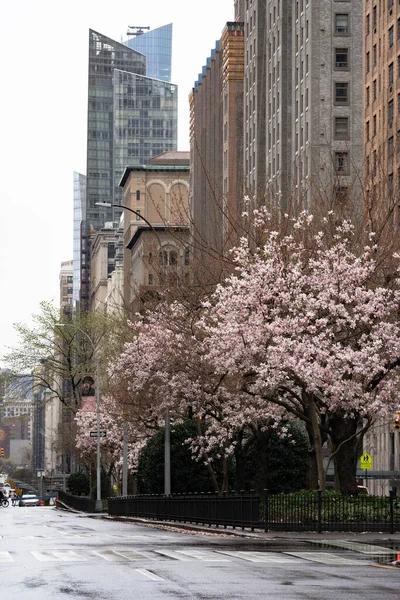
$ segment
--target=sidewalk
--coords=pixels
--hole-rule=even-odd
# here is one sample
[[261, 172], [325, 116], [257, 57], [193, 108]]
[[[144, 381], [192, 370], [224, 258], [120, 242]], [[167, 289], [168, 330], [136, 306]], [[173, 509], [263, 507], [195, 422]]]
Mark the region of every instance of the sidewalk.
[[248, 529], [243, 530], [239, 528], [196, 525], [191, 523], [185, 523], [166, 521], [157, 521], [149, 519], [142, 519], [130, 517], [114, 517], [107, 515], [102, 515], [104, 519], [115, 520], [123, 522], [130, 522], [149, 527], [165, 528], [192, 533], [198, 532], [204, 534], [220, 536], [235, 536], [268, 541], [281, 540], [312, 541], [316, 542], [324, 540], [337, 540], [371, 544], [373, 542], [381, 544], [387, 541], [390, 546], [396, 545], [400, 551], [400, 531], [393, 534], [386, 532], [348, 532], [350, 531], [336, 532], [324, 531], [321, 533], [311, 531], [307, 532], [271, 531], [265, 532], [261, 530], [256, 530], [252, 531]]
[[199, 533], [206, 536], [236, 537], [273, 542], [282, 540], [305, 541], [311, 541], [316, 542], [326, 540], [337, 540], [369, 544], [375, 543], [383, 545], [387, 542], [388, 547], [396, 547], [400, 553], [400, 531], [393, 534], [386, 532], [374, 532], [324, 531], [320, 533], [309, 531], [300, 532], [282, 531], [264, 531], [259, 529], [255, 530], [228, 527], [201, 525], [171, 521], [159, 521], [151, 519], [118, 516], [114, 517], [105, 512], [99, 513], [88, 513], [74, 509], [57, 500], [56, 509], [66, 510], [92, 518], [101, 518], [105, 520], [133, 523], [147, 527], [161, 528], [190, 533]]

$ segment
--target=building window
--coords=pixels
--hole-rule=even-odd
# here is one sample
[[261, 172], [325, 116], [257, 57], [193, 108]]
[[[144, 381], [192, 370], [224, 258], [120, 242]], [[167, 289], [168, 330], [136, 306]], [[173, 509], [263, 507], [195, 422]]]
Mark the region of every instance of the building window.
[[368, 120], [366, 123], [366, 141], [369, 141], [370, 139], [370, 123]]
[[370, 69], [370, 54], [369, 50], [366, 54], [366, 73], [369, 73]]
[[373, 33], [376, 33], [377, 19], [377, 8], [376, 4], [373, 8], [372, 15], [372, 23]]
[[376, 67], [377, 65], [377, 46], [375, 43], [373, 46], [373, 66]]
[[136, 217], [136, 221], [140, 221], [141, 220], [140, 211], [138, 210], [139, 211], [135, 211]]
[[335, 102], [336, 104], [347, 105], [349, 104], [349, 83], [347, 82], [335, 82]]
[[400, 40], [400, 16], [397, 20], [397, 39]]
[[347, 117], [335, 117], [334, 124], [334, 135], [335, 139], [343, 139], [348, 140], [349, 138], [349, 118]]
[[349, 14], [336, 14], [335, 17], [335, 35], [348, 35], [349, 33]]
[[341, 203], [341, 204], [345, 203], [348, 199], [348, 188], [344, 186], [340, 186], [336, 188], [335, 189], [335, 199], [337, 203]]
[[366, 89], [366, 106], [368, 107], [370, 104], [370, 89], [369, 85]]
[[343, 175], [349, 173], [349, 156], [348, 152], [335, 152], [335, 169], [336, 173]]
[[335, 65], [336, 69], [348, 69], [349, 67], [349, 49], [347, 48], [335, 48]]
[[136, 190], [136, 200], [139, 201], [140, 201], [140, 190]]
[[366, 35], [369, 35], [370, 33], [370, 14], [367, 14], [366, 17]]
[[388, 102], [388, 123], [389, 127], [391, 127], [393, 123], [394, 111], [394, 103], [393, 99]]
[[393, 173], [390, 173], [388, 176], [388, 193], [389, 197], [393, 197], [394, 189], [394, 177]]
[[393, 25], [389, 28], [388, 35], [389, 48], [392, 48], [394, 44], [394, 27]]
[[393, 86], [394, 80], [394, 62], [393, 62], [389, 65], [388, 70], [388, 78], [389, 86]]
[[394, 153], [394, 138], [392, 135], [388, 140], [388, 157], [391, 158], [393, 157]]
[[377, 132], [377, 114], [373, 115], [373, 136], [376, 136]]
[[148, 277], [148, 283], [149, 285], [153, 285], [153, 274], [149, 274]]
[[373, 101], [376, 101], [377, 99], [377, 82], [376, 78], [373, 82]]

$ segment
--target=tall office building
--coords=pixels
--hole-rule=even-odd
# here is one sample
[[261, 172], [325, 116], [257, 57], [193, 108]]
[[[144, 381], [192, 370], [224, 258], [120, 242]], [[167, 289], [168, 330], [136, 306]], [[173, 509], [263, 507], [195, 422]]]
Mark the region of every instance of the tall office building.
[[193, 234], [198, 241], [198, 245], [208, 251], [208, 247], [221, 251], [235, 243], [232, 236], [234, 229], [231, 225], [241, 209], [243, 194], [243, 111], [244, 36], [243, 24], [239, 22], [228, 22], [195, 83], [190, 96], [190, 145], [191, 167], [190, 204], [194, 227]]
[[366, 0], [364, 7], [364, 140], [364, 173], [366, 185], [366, 201], [377, 207], [384, 206], [385, 210], [392, 213], [394, 222], [399, 223], [400, 159], [400, 5], [392, 0], [377, 3], [377, 0]]
[[80, 298], [81, 266], [81, 226], [84, 213], [85, 215], [86, 205], [86, 176], [76, 172], [74, 172], [73, 179], [74, 190], [73, 207], [73, 294], [72, 301], [74, 308], [78, 305]]
[[[84, 184], [83, 180], [76, 178], [76, 207], [80, 203], [82, 214], [80, 237], [80, 301], [87, 304], [89, 297], [90, 234], [92, 230], [101, 229], [106, 222], [118, 223], [122, 210], [114, 207], [98, 207], [97, 202], [121, 204], [121, 190], [118, 185], [125, 166], [147, 164], [152, 156], [167, 150], [175, 150], [177, 146], [177, 87], [167, 81], [148, 76], [147, 67], [152, 74], [160, 73], [164, 78], [170, 77], [171, 47], [170, 36], [173, 26], [158, 35], [156, 30], [142, 34], [140, 43], [143, 50], [147, 49], [152, 54], [149, 58], [142, 53], [92, 30], [89, 31], [89, 67], [86, 194], [83, 194]], [[160, 58], [164, 48], [166, 54], [163, 62]], [[75, 222], [74, 229], [76, 237], [78, 226]], [[126, 42], [134, 44], [137, 39]]]
[[264, 180], [266, 190], [279, 193], [284, 206], [301, 198], [309, 207], [312, 197], [322, 189], [331, 189], [333, 193], [343, 195], [359, 181], [362, 165], [362, 83], [360, 75], [362, 68], [362, 0], [345, 1], [335, 0], [327, 4], [320, 0], [296, 0], [292, 2], [276, 0], [246, 0], [244, 8], [245, 43], [245, 181], [248, 189], [262, 190]]
[[133, 37], [123, 43], [127, 46], [143, 54], [146, 56], [146, 76], [168, 82], [171, 81], [172, 43], [172, 38], [173, 28], [172, 23], [144, 33], [143, 28], [137, 27], [130, 27], [136, 31]]

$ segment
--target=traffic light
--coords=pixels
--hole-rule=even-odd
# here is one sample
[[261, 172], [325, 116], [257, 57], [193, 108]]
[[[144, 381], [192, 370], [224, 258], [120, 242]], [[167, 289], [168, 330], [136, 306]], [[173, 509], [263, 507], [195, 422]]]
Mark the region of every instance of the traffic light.
[[393, 429], [398, 430], [400, 430], [400, 412], [399, 412], [394, 415], [392, 423], [393, 427]]
[[0, 448], [0, 457], [4, 457], [4, 448]]

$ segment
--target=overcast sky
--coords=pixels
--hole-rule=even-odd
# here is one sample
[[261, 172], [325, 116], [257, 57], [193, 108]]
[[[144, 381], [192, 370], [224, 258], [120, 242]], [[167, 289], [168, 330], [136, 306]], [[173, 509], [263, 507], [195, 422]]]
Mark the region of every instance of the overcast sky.
[[1, 199], [0, 238], [0, 357], [17, 342], [12, 323], [31, 323], [31, 314], [38, 314], [41, 300], [53, 300], [58, 304], [60, 262], [72, 259], [72, 243], [73, 171], [86, 174], [86, 133], [88, 32], [91, 28], [118, 41], [126, 40], [127, 25], [158, 27], [173, 22], [172, 82], [179, 87], [178, 128], [178, 150], [189, 150], [188, 134], [189, 116], [188, 97], [195, 81], [221, 34], [226, 22], [233, 20], [233, 0], [146, 0], [142, 1], [108, 0], [71, 0], [63, 2], [52, 0], [21, 0], [14, 2], [4, 0], [0, 10], [0, 37], [2, 46], [0, 53], [1, 92], [0, 97], [0, 189]]

